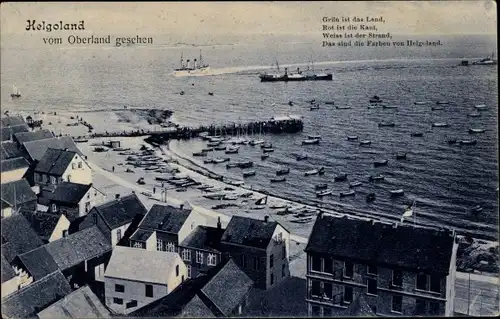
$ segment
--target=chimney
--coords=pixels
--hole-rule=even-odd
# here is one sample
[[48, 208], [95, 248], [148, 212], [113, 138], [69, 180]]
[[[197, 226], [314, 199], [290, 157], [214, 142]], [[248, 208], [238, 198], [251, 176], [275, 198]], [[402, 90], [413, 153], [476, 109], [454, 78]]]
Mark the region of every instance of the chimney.
[[120, 194], [115, 194], [115, 200], [119, 200], [120, 198]]
[[264, 218], [264, 222], [265, 220], [266, 224], [269, 220], [269, 216], [267, 214]]
[[182, 210], [184, 208], [184, 204], [180, 204], [180, 209]]
[[221, 223], [220, 216], [218, 218], [217, 225], [217, 229], [219, 229], [220, 231], [221, 227]]

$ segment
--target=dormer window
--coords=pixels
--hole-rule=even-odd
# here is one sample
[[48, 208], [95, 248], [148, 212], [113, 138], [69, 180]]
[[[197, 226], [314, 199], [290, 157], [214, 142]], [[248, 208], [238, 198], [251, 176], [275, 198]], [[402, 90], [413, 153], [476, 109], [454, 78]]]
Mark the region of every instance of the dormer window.
[[73, 171], [75, 168], [76, 170], [76, 164], [74, 163], [71, 164], [72, 166]]
[[[52, 183], [54, 186], [57, 182], [57, 181], [56, 177], [52, 176], [50, 176], [51, 185]], [[68, 177], [68, 182], [69, 180], [69, 175]]]
[[78, 163], [78, 168], [82, 168], [82, 166], [83, 166], [81, 161], [79, 162]]
[[52, 212], [57, 212], [57, 205], [56, 204], [52, 204], [51, 206]]

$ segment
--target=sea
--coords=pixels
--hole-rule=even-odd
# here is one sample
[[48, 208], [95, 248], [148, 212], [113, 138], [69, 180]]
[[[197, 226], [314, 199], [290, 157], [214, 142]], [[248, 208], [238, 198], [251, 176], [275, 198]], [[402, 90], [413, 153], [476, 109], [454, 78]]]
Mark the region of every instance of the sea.
[[[127, 108], [155, 108], [173, 110], [172, 120], [185, 126], [240, 123], [286, 115], [300, 115], [305, 123], [303, 133], [267, 135], [261, 137], [273, 144], [274, 151], [267, 160], [261, 160], [261, 147], [241, 146], [239, 154], [228, 155], [234, 160], [253, 160], [256, 176], [244, 179], [247, 184], [277, 196], [330, 209], [398, 220], [407, 206], [415, 203], [415, 217], [408, 222], [444, 227], [490, 239], [498, 238], [498, 66], [459, 66], [461, 60], [477, 60], [489, 55], [497, 46], [495, 37], [464, 36], [439, 38], [444, 45], [437, 47], [367, 48], [323, 48], [319, 39], [287, 42], [259, 41], [198, 46], [163, 43], [141, 46], [112, 47], [98, 46], [29, 47], [3, 46], [1, 54], [1, 109], [38, 110], [82, 110]], [[283, 68], [333, 72], [333, 81], [260, 83], [258, 74], [272, 69], [277, 62]], [[194, 77], [174, 77], [171, 71], [180, 64], [180, 56], [197, 58], [201, 48], [205, 62], [211, 65], [211, 75]], [[189, 156], [207, 146], [199, 139], [177, 142], [176, 147]], [[242, 170], [207, 164], [208, 169], [231, 178], [242, 180]], [[270, 184], [270, 180], [281, 166], [291, 170], [285, 183]], [[333, 196], [315, 197], [314, 185], [326, 182], [333, 191]], [[339, 192], [349, 191], [349, 182], [362, 181], [354, 197], [338, 197]], [[369, 99], [376, 94], [386, 104], [397, 108], [369, 108]], [[300, 142], [312, 134], [323, 137], [319, 145], [302, 146]], [[303, 172], [325, 166], [325, 175], [305, 177]], [[14, 84], [22, 91], [22, 99], [12, 101], [9, 96]], [[356, 135], [361, 140], [371, 140], [370, 147], [360, 147], [359, 142], [347, 140], [348, 135]], [[448, 144], [449, 139], [478, 141], [475, 145]], [[377, 183], [369, 182], [368, 176], [383, 174], [386, 180]], [[404, 196], [396, 198], [390, 197], [390, 190], [404, 189]], [[345, 172], [349, 180], [335, 183], [334, 176]], [[441, 110], [431, 110], [437, 101], [449, 101]], [[376, 193], [376, 201], [367, 203], [364, 197], [369, 193]], [[297, 161], [293, 155], [308, 153], [308, 160]], [[388, 160], [388, 166], [375, 167], [373, 161]], [[259, 132], [241, 132], [251, 138], [259, 138]], [[395, 127], [378, 127], [381, 122], [395, 122]], [[310, 110], [312, 98], [320, 105], [318, 110]], [[469, 134], [470, 128], [484, 129], [485, 133]], [[471, 209], [480, 204], [484, 210], [475, 215]], [[397, 160], [396, 153], [407, 153], [407, 159]], [[449, 127], [433, 127], [432, 123], [447, 123]], [[423, 132], [423, 137], [411, 136], [415, 132]], [[480, 117], [467, 116], [479, 111]], [[475, 109], [480, 104], [486, 105], [485, 109]], [[327, 105], [325, 101], [334, 101], [335, 105]], [[221, 152], [212, 157], [227, 156]], [[336, 106], [351, 106], [337, 110]], [[425, 101], [429, 104], [414, 104]]]

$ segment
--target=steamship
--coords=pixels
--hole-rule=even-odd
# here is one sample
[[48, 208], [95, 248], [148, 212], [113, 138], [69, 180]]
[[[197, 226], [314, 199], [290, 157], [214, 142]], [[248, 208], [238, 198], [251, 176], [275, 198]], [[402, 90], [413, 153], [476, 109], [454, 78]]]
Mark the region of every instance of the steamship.
[[199, 59], [195, 59], [191, 62], [188, 58], [184, 64], [183, 54], [181, 54], [180, 68], [174, 69], [174, 76], [190, 76], [203, 75], [208, 73], [210, 69], [209, 65], [203, 63], [202, 54], [200, 49], [200, 54]]
[[[323, 80], [330, 81], [334, 78], [331, 73], [322, 73], [304, 74], [298, 67], [296, 73], [289, 73], [287, 68], [285, 68], [285, 73], [282, 75], [278, 73], [274, 74], [270, 73], [260, 74], [261, 82], [271, 82], [286, 81], [284, 82], [293, 81], [312, 81]], [[277, 61], [276, 63], [278, 72], [279, 72], [279, 65]]]

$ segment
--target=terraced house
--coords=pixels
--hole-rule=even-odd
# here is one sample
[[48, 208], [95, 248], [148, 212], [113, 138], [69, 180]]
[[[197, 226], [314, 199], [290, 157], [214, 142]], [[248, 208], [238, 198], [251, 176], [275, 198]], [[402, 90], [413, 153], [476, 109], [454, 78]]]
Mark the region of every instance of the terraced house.
[[315, 223], [305, 250], [307, 254], [307, 300], [309, 315], [326, 317], [351, 315], [351, 304], [356, 303], [358, 308], [369, 308], [373, 314], [384, 316], [450, 316], [453, 312], [456, 252], [458, 247], [455, 233], [451, 231], [422, 228], [396, 224], [392, 225], [379, 222], [320, 214]]

